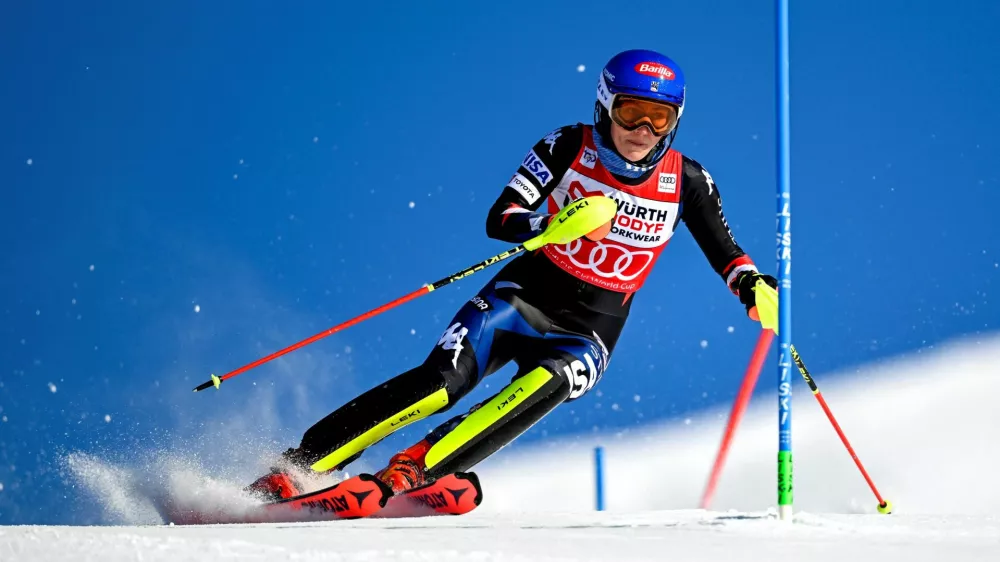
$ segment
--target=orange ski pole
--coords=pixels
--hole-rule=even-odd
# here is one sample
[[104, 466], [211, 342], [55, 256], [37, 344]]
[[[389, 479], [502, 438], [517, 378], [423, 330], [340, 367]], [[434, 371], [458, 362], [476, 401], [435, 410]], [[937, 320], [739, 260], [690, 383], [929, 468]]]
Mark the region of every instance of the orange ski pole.
[[892, 503], [882, 497], [869, 474], [864, 467], [837, 421], [815, 382], [805, 366], [796, 348], [793, 344], [790, 348], [792, 357], [800, 373], [819, 403], [845, 447], [878, 501], [877, 512], [884, 514], [892, 513]]
[[417, 290], [351, 319], [252, 362], [221, 376], [211, 375], [211, 379], [194, 388], [194, 393], [214, 386], [218, 389], [222, 382], [275, 359], [370, 318], [470, 275], [493, 264], [506, 259], [525, 250], [525, 246], [522, 244], [490, 258], [476, 265], [431, 284], [426, 285]]
[[611, 221], [617, 212], [617, 202], [603, 195], [586, 197], [575, 201], [565, 206], [551, 218], [544, 232], [519, 245], [450, 276], [437, 281], [356, 317], [220, 376], [212, 374], [210, 380], [194, 388], [196, 392], [212, 387], [219, 388], [222, 382], [270, 361], [363, 321], [390, 309], [471, 275], [485, 268], [524, 251], [533, 251], [547, 244], [565, 244], [589, 233]]
[[[892, 503], [882, 497], [868, 473], [861, 462], [819, 390], [817, 385], [806, 368], [795, 346], [790, 343], [790, 350], [792, 358], [802, 376], [819, 403], [845, 447], [878, 501], [877, 512], [884, 514], [892, 513]], [[762, 326], [766, 329], [772, 330], [776, 333], [778, 329], [777, 313], [778, 309], [778, 295], [777, 290], [770, 287], [762, 281], [757, 281], [755, 288], [756, 302]]]

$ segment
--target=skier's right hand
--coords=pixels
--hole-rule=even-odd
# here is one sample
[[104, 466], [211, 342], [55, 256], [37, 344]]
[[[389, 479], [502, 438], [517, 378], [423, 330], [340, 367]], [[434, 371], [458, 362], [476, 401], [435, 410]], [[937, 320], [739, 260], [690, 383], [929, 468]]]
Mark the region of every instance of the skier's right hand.
[[565, 244], [585, 236], [593, 236], [595, 240], [602, 238], [610, 231], [611, 225], [617, 211], [617, 204], [614, 200], [603, 195], [595, 195], [576, 200], [566, 205], [549, 219], [544, 233], [538, 237], [525, 243], [525, 248], [531, 251], [543, 244]]
[[593, 242], [596, 242], [603, 239], [610, 233], [614, 219], [608, 220], [608, 222], [594, 230], [584, 235], [585, 238]]

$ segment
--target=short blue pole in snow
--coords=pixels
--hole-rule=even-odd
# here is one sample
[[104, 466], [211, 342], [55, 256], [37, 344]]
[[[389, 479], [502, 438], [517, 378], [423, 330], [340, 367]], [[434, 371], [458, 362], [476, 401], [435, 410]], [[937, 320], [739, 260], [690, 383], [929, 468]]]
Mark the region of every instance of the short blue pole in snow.
[[599, 446], [594, 449], [595, 473], [595, 484], [596, 488], [595, 492], [596, 502], [596, 507], [597, 511], [604, 511], [604, 493], [603, 486], [604, 482], [603, 473], [603, 448]]

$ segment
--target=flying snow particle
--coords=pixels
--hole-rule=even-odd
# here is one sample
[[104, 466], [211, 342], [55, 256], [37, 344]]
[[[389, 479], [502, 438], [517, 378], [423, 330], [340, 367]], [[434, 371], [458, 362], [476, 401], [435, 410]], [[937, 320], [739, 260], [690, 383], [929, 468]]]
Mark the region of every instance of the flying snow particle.
[[199, 313], [201, 309], [200, 310], [200, 305], [196, 304], [195, 306], [194, 304], [194, 311], [195, 313]]
[[26, 160], [26, 164], [29, 166], [33, 165], [33, 159], [29, 158]]
[[89, 271], [93, 272], [95, 269], [95, 265], [91, 264], [89, 267]]
[[700, 345], [703, 349], [708, 347], [708, 341], [706, 340], [701, 340]]
[[352, 348], [349, 346], [345, 346], [344, 350], [345, 354], [349, 354], [352, 352]]
[[634, 402], [638, 402], [641, 400], [641, 396], [637, 394], [633, 396], [633, 398]]
[[71, 301], [72, 306], [77, 304], [77, 301], [74, 297]]
[[238, 174], [233, 174], [233, 179], [236, 180], [238, 179]]
[[411, 201], [408, 205], [411, 209], [415, 207], [415, 202]]
[[753, 139], [755, 141], [759, 139], [759, 135], [758, 134], [755, 134], [751, 135], [752, 141]]
[[314, 143], [318, 143], [319, 142], [319, 138], [318, 136], [314, 136], [312, 140]]
[[3, 491], [4, 488], [3, 483], [0, 483], [0, 491]]
[[5, 415], [0, 418], [0, 421], [5, 422], [9, 421], [8, 420], [7, 416]]
[[730, 333], [734, 333], [735, 328], [732, 326], [728, 326], [727, 328], [727, 332]]
[[585, 65], [581, 64], [577, 66], [577, 72], [583, 73], [586, 69]]
[[111, 416], [106, 414], [104, 417], [104, 421], [107, 423], [110, 423], [111, 419]]
[[39, 309], [38, 311], [37, 308], [35, 312], [36, 316], [40, 316], [41, 313]]
[[49, 382], [48, 385], [48, 387], [51, 393], [56, 393], [57, 391], [57, 389], [56, 385], [51, 382]]
[[415, 335], [416, 332], [414, 328], [413, 330], [411, 327], [410, 333], [411, 335]]
[[242, 165], [244, 164], [244, 159], [240, 158], [242, 159], [239, 159], [239, 164]]
[[690, 418], [685, 418], [684, 420], [684, 424], [687, 425], [691, 425], [692, 421], [692, 419]]
[[618, 403], [613, 403], [611, 407], [613, 411], [619, 411], [620, 409], [620, 407]]

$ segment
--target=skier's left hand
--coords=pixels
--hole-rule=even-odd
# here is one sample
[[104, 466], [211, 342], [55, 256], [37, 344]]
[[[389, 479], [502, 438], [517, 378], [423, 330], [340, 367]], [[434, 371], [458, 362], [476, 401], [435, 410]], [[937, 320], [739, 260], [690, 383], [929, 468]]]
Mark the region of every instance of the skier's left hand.
[[751, 271], [740, 273], [735, 283], [736, 291], [741, 303], [745, 305], [748, 315], [752, 320], [756, 321], [760, 320], [758, 312], [756, 308], [756, 297], [753, 288], [756, 284], [758, 280], [762, 280], [770, 287], [777, 289], [777, 281], [773, 276]]

